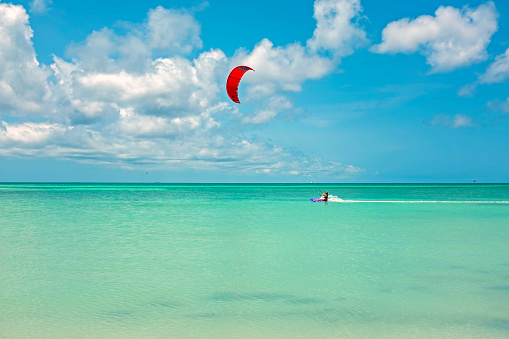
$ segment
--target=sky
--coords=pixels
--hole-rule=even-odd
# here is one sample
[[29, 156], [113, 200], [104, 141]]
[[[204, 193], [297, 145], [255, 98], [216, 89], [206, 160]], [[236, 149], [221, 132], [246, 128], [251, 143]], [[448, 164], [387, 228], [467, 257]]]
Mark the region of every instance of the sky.
[[[408, 183], [470, 183], [509, 182], [509, 2], [500, 0], [493, 1], [435, 0], [413, 2], [394, 0], [243, 1], [240, 7], [236, 1], [152, 0], [130, 2], [113, 0], [89, 1], [32, 0], [28, 1], [0, 1], [0, 182], [141, 182]], [[239, 86], [240, 105], [229, 100], [224, 86], [229, 73], [237, 65], [246, 65], [255, 69], [246, 73]]]

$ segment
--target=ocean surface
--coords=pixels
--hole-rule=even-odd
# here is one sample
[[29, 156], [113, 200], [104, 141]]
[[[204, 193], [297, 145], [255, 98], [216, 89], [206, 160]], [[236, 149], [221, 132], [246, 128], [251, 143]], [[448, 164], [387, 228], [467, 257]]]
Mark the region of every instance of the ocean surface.
[[[509, 338], [509, 185], [482, 184], [454, 185], [236, 184], [0, 184], [0, 338]], [[330, 192], [329, 203], [313, 203], [310, 198], [319, 198], [321, 190]]]

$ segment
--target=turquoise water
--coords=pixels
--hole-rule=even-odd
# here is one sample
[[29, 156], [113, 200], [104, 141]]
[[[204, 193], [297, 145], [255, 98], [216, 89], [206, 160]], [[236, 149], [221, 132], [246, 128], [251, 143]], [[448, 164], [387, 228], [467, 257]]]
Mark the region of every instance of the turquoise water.
[[[0, 184], [0, 338], [387, 338], [509, 338], [509, 185], [236, 185], [93, 184]], [[319, 189], [330, 191], [330, 203], [312, 203], [308, 198], [320, 196]]]

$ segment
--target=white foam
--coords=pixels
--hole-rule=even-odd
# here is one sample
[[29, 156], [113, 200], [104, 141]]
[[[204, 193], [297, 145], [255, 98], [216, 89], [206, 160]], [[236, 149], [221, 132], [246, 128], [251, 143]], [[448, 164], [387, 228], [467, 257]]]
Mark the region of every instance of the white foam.
[[509, 204], [509, 201], [498, 200], [494, 201], [471, 200], [467, 201], [450, 201], [428, 200], [345, 200], [333, 195], [329, 195], [328, 202], [349, 203], [435, 203], [458, 204], [482, 204], [480, 203], [489, 204]]
[[338, 197], [333, 195], [329, 195], [328, 200], [328, 202], [350, 202], [348, 201], [344, 200]]

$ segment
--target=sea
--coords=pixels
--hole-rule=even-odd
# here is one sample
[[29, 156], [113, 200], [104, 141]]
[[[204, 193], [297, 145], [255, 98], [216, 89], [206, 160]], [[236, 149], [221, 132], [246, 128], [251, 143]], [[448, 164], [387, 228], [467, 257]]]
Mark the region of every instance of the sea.
[[[78, 183], [1, 183], [0, 188], [0, 338], [509, 338], [509, 184], [162, 184]], [[325, 191], [329, 192], [329, 203], [311, 202]]]

